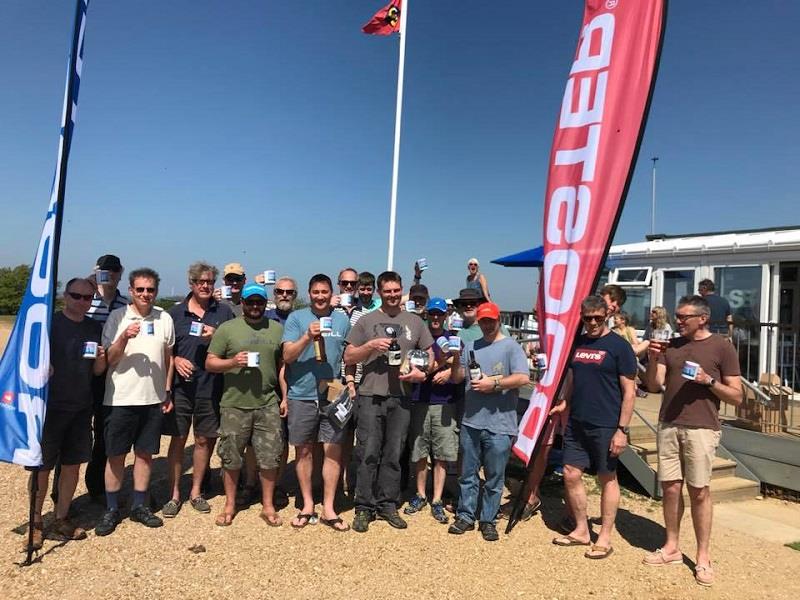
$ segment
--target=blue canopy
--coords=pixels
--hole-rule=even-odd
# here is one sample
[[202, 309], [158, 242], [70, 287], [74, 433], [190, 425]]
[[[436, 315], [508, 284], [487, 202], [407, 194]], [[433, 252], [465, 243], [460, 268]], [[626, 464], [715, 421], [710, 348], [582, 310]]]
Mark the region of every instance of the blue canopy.
[[493, 263], [508, 267], [541, 267], [543, 264], [543, 245], [535, 248], [520, 252], [490, 261]]

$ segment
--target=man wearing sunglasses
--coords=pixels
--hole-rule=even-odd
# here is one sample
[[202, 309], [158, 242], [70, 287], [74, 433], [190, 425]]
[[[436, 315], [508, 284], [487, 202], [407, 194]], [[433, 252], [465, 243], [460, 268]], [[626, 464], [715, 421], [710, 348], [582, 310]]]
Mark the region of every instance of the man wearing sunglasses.
[[283, 328], [280, 324], [265, 317], [267, 295], [263, 286], [253, 283], [245, 286], [241, 292], [243, 316], [223, 323], [216, 331], [209, 346], [206, 361], [206, 371], [213, 373], [224, 373], [223, 391], [220, 406], [220, 425], [217, 453], [222, 463], [225, 494], [225, 506], [214, 522], [219, 526], [230, 526], [236, 513], [236, 493], [239, 476], [244, 463], [244, 450], [249, 443], [252, 447], [259, 470], [262, 494], [262, 510], [260, 517], [268, 526], [280, 526], [282, 522], [275, 509], [273, 498], [277, 475], [284, 444], [280, 408], [278, 376], [281, 366], [281, 342]]
[[[344, 312], [349, 318], [356, 307], [356, 297], [358, 286], [358, 272], [352, 268], [345, 268], [340, 271], [338, 279], [339, 294], [332, 297], [331, 304], [336, 310]], [[349, 306], [343, 306], [341, 302], [341, 294], [349, 294], [351, 302]]]
[[[110, 313], [129, 304], [129, 299], [120, 293], [118, 288], [124, 269], [118, 257], [114, 255], [103, 255], [97, 259], [93, 273], [90, 279], [94, 279], [97, 288], [86, 315], [103, 326], [106, 322]], [[85, 471], [85, 483], [90, 497], [97, 503], [105, 503], [105, 481], [106, 453], [103, 429], [105, 387], [106, 375], [102, 373], [94, 378], [92, 385], [94, 404], [93, 425], [94, 439], [91, 459]], [[107, 281], [99, 282], [98, 279]]]
[[169, 314], [153, 304], [158, 294], [159, 276], [153, 269], [141, 268], [131, 272], [129, 276], [129, 292], [133, 300], [128, 307], [115, 310], [110, 314], [103, 330], [102, 341], [107, 350], [108, 370], [105, 400], [106, 413], [104, 431], [108, 460], [105, 476], [107, 509], [95, 529], [96, 535], [103, 536], [112, 533], [120, 521], [118, 498], [122, 483], [126, 456], [133, 446], [135, 456], [133, 471], [133, 495], [131, 504], [130, 519], [149, 527], [160, 527], [164, 522], [152, 513], [145, 500], [149, 488], [153, 454], [159, 453], [163, 414], [172, 411], [172, 349], [175, 342], [174, 324]]
[[[487, 301], [480, 290], [472, 288], [465, 288], [460, 290], [458, 298], [453, 300], [453, 304], [463, 318], [463, 328], [457, 333], [464, 343], [481, 339], [484, 335], [477, 321], [477, 310], [479, 306]], [[510, 333], [508, 329], [504, 324], [500, 324], [500, 333], [506, 337], [510, 337]]]
[[[68, 520], [68, 513], [78, 480], [80, 465], [91, 458], [92, 383], [93, 375], [101, 374], [106, 368], [105, 350], [100, 345], [102, 328], [99, 324], [85, 316], [94, 295], [95, 288], [91, 280], [75, 278], [68, 282], [64, 294], [64, 310], [54, 313], [50, 336], [50, 358], [51, 370], [47, 411], [42, 433], [42, 466], [38, 473], [38, 488], [35, 500], [33, 548], [40, 549], [43, 541], [42, 507], [47, 493], [49, 474], [59, 460], [61, 464], [60, 478], [53, 485], [60, 488], [55, 510], [56, 519], [51, 528], [60, 537], [71, 540], [86, 538], [84, 529], [75, 526]], [[96, 358], [85, 357], [84, 347], [87, 342], [96, 345]]]
[[601, 488], [601, 504], [602, 524], [597, 540], [583, 556], [590, 559], [604, 559], [612, 554], [611, 536], [614, 526], [620, 496], [616, 470], [619, 456], [627, 445], [627, 439], [635, 398], [636, 359], [631, 345], [623, 338], [610, 330], [607, 325], [607, 306], [603, 297], [594, 295], [586, 297], [581, 304], [581, 317], [585, 333], [579, 336], [575, 342], [560, 403], [553, 407], [551, 414], [559, 414], [569, 408], [569, 416], [564, 437], [563, 463], [566, 498], [576, 522], [574, 529], [569, 534], [554, 539], [553, 543], [559, 546], [590, 546], [590, 532], [587, 520], [587, 498], [582, 476], [586, 470], [597, 473]]
[[657, 437], [658, 451], [658, 478], [662, 486], [666, 539], [663, 547], [645, 556], [644, 563], [653, 566], [683, 564], [683, 555], [679, 547], [679, 529], [684, 507], [682, 492], [684, 480], [687, 486], [697, 546], [695, 561], [695, 578], [698, 584], [710, 587], [714, 579], [710, 556], [710, 536], [712, 520], [712, 504], [709, 487], [712, 474], [712, 467], [720, 437], [719, 409], [721, 401], [737, 407], [742, 401], [739, 360], [735, 349], [723, 336], [709, 332], [711, 308], [702, 296], [688, 296], [680, 299], [674, 317], [680, 337], [665, 341], [651, 340], [645, 382], [651, 392], [656, 393], [666, 386], [660, 411]]
[[183, 469], [183, 455], [190, 428], [193, 428], [194, 438], [192, 484], [189, 496], [190, 507], [202, 513], [209, 513], [211, 509], [201, 490], [219, 430], [219, 404], [222, 392], [222, 376], [205, 371], [205, 360], [209, 343], [216, 329], [223, 323], [234, 318], [231, 308], [216, 301], [213, 296], [218, 269], [201, 261], [191, 265], [188, 270], [188, 281], [190, 292], [183, 301], [171, 307], [168, 311], [173, 320], [175, 329], [173, 392], [174, 410], [165, 416], [164, 433], [171, 437], [168, 455], [168, 471], [170, 498], [162, 510], [163, 517], [174, 518], [182, 507], [179, 485]]
[[273, 287], [273, 301], [276, 308], [269, 309], [265, 314], [266, 317], [279, 323], [284, 326], [286, 321], [293, 310], [295, 301], [297, 297], [297, 284], [292, 277], [283, 276], [278, 279]]
[[214, 298], [229, 307], [233, 312], [236, 317], [242, 317], [241, 294], [247, 280], [243, 266], [239, 263], [233, 262], [225, 265], [223, 269], [223, 284], [230, 287], [231, 298], [222, 298], [221, 288], [214, 291]]

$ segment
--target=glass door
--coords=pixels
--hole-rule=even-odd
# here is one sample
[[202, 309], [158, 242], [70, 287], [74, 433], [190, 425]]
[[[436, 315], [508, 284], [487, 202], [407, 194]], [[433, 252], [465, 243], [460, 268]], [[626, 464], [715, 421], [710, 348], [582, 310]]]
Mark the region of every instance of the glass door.
[[662, 301], [667, 313], [670, 322], [674, 322], [674, 315], [679, 299], [684, 296], [696, 294], [695, 281], [695, 269], [687, 269], [685, 270], [665, 270], [663, 273], [663, 297]]

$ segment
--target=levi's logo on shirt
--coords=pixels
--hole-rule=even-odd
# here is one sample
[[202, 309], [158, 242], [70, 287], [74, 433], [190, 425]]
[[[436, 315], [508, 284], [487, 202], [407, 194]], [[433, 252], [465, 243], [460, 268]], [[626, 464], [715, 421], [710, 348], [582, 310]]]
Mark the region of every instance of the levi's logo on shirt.
[[601, 364], [603, 361], [607, 353], [605, 350], [596, 350], [584, 348], [577, 348], [573, 356], [573, 361], [588, 364]]

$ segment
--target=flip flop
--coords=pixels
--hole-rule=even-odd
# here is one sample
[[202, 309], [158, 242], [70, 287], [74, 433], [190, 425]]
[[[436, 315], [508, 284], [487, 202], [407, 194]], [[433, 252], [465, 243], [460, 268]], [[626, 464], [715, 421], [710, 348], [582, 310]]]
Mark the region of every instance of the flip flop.
[[234, 515], [230, 513], [220, 513], [215, 519], [215, 525], [222, 527], [226, 527], [231, 525], [234, 517]]
[[[613, 547], [609, 546], [608, 547], [596, 545], [592, 545], [590, 550], [585, 553], [584, 557], [588, 559], [600, 560], [609, 557], [614, 551]], [[598, 552], [601, 554], [590, 554], [593, 552]]]
[[[350, 525], [344, 523], [342, 519], [338, 516], [332, 519], [327, 519], [320, 517], [319, 521], [323, 524], [331, 528], [335, 531], [340, 532], [345, 532], [350, 530]], [[344, 528], [337, 527], [338, 524], [344, 524]]]
[[262, 511], [259, 516], [268, 526], [273, 527], [279, 527], [284, 523], [280, 517], [277, 513], [266, 513]]
[[581, 546], [589, 546], [592, 544], [589, 542], [584, 542], [573, 537], [569, 535], [558, 537], [553, 539], [552, 543], [558, 546], [564, 547]]
[[[293, 520], [291, 526], [296, 529], [301, 529], [307, 526], [307, 525], [315, 523], [318, 516], [316, 512], [308, 514], [309, 513], [299, 513]], [[296, 524], [293, 522], [298, 520], [302, 520], [302, 524]]]

